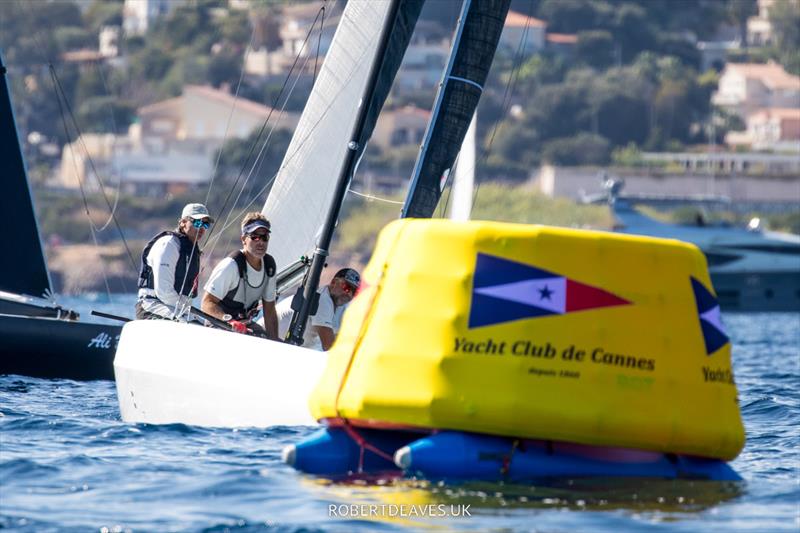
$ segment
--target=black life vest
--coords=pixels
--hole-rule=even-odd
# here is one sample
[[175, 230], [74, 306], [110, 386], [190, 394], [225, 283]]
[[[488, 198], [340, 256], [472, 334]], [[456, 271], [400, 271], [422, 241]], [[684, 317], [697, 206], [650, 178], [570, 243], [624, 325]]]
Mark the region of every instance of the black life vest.
[[194, 298], [197, 294], [197, 280], [200, 269], [200, 259], [201, 251], [186, 235], [173, 231], [163, 231], [151, 239], [146, 245], [142, 253], [140, 273], [138, 283], [138, 288], [154, 289], [154, 280], [152, 268], [147, 263], [146, 259], [155, 242], [162, 237], [170, 235], [178, 239], [179, 243], [179, 257], [175, 269], [174, 288], [177, 293]]
[[[225, 314], [228, 314], [238, 320], [247, 319], [257, 310], [260, 298], [256, 299], [251, 305], [245, 308], [244, 302], [240, 302], [234, 299], [240, 287], [244, 284], [243, 294], [247, 289], [246, 273], [247, 265], [245, 254], [242, 250], [238, 250], [228, 255], [236, 263], [239, 276], [239, 282], [232, 290], [231, 289], [219, 303]], [[276, 263], [272, 255], [266, 254], [263, 259], [263, 266], [266, 270], [260, 287], [276, 274]]]

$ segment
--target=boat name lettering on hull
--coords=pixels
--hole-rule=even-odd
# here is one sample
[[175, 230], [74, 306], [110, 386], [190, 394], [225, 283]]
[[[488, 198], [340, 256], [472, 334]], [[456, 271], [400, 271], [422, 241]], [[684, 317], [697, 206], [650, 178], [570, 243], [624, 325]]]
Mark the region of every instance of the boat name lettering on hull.
[[98, 333], [98, 335], [91, 339], [87, 346], [89, 348], [107, 349], [111, 348], [112, 340], [114, 340], [114, 348], [116, 349], [119, 338], [118, 334], [115, 338], [104, 332]]

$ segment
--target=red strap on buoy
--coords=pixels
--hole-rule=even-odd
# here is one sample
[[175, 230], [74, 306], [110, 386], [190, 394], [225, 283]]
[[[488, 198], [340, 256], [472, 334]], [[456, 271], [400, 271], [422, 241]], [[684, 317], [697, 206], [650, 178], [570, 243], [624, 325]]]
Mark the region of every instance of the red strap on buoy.
[[500, 472], [505, 477], [509, 472], [512, 459], [514, 454], [520, 443], [519, 439], [515, 439], [512, 443], [512, 446], [510, 452], [502, 457], [502, 464]]

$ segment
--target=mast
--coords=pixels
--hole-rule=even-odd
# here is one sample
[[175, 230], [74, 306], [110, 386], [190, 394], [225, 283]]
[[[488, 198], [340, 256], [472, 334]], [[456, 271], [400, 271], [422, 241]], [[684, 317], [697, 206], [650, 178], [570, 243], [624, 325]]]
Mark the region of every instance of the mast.
[[509, 8], [510, 0], [465, 0], [462, 9], [451, 50], [450, 58], [439, 89], [428, 128], [418, 156], [401, 216], [425, 218], [431, 217], [441, 197], [443, 177], [449, 175], [481, 96]]
[[329, 254], [330, 244], [346, 193], [353, 175], [356, 164], [377, 118], [378, 113], [388, 92], [389, 86], [384, 86], [379, 94], [375, 94], [382, 74], [392, 80], [399, 66], [399, 60], [385, 61], [389, 48], [396, 57], [399, 52], [400, 58], [407, 47], [411, 31], [393, 41], [393, 30], [398, 21], [401, 5], [410, 12], [405, 13], [405, 24], [410, 23], [412, 31], [422, 5], [422, 1], [392, 0], [379, 37], [374, 60], [371, 65], [366, 84], [356, 112], [357, 117], [347, 141], [347, 151], [338, 176], [332, 199], [311, 259], [311, 265], [302, 287], [302, 294], [294, 303], [295, 312], [291, 322], [287, 342], [298, 345], [302, 344], [308, 317], [315, 312], [317, 300], [317, 290], [322, 270]]

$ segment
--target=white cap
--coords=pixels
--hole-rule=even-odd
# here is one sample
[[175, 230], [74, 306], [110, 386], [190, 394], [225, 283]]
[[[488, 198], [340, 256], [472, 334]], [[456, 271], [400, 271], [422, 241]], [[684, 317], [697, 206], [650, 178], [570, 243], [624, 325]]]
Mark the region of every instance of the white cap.
[[210, 216], [206, 206], [200, 203], [191, 203], [186, 205], [183, 209], [181, 217], [182, 219], [185, 218], [200, 219], [207, 218], [212, 222], [215, 220]]

